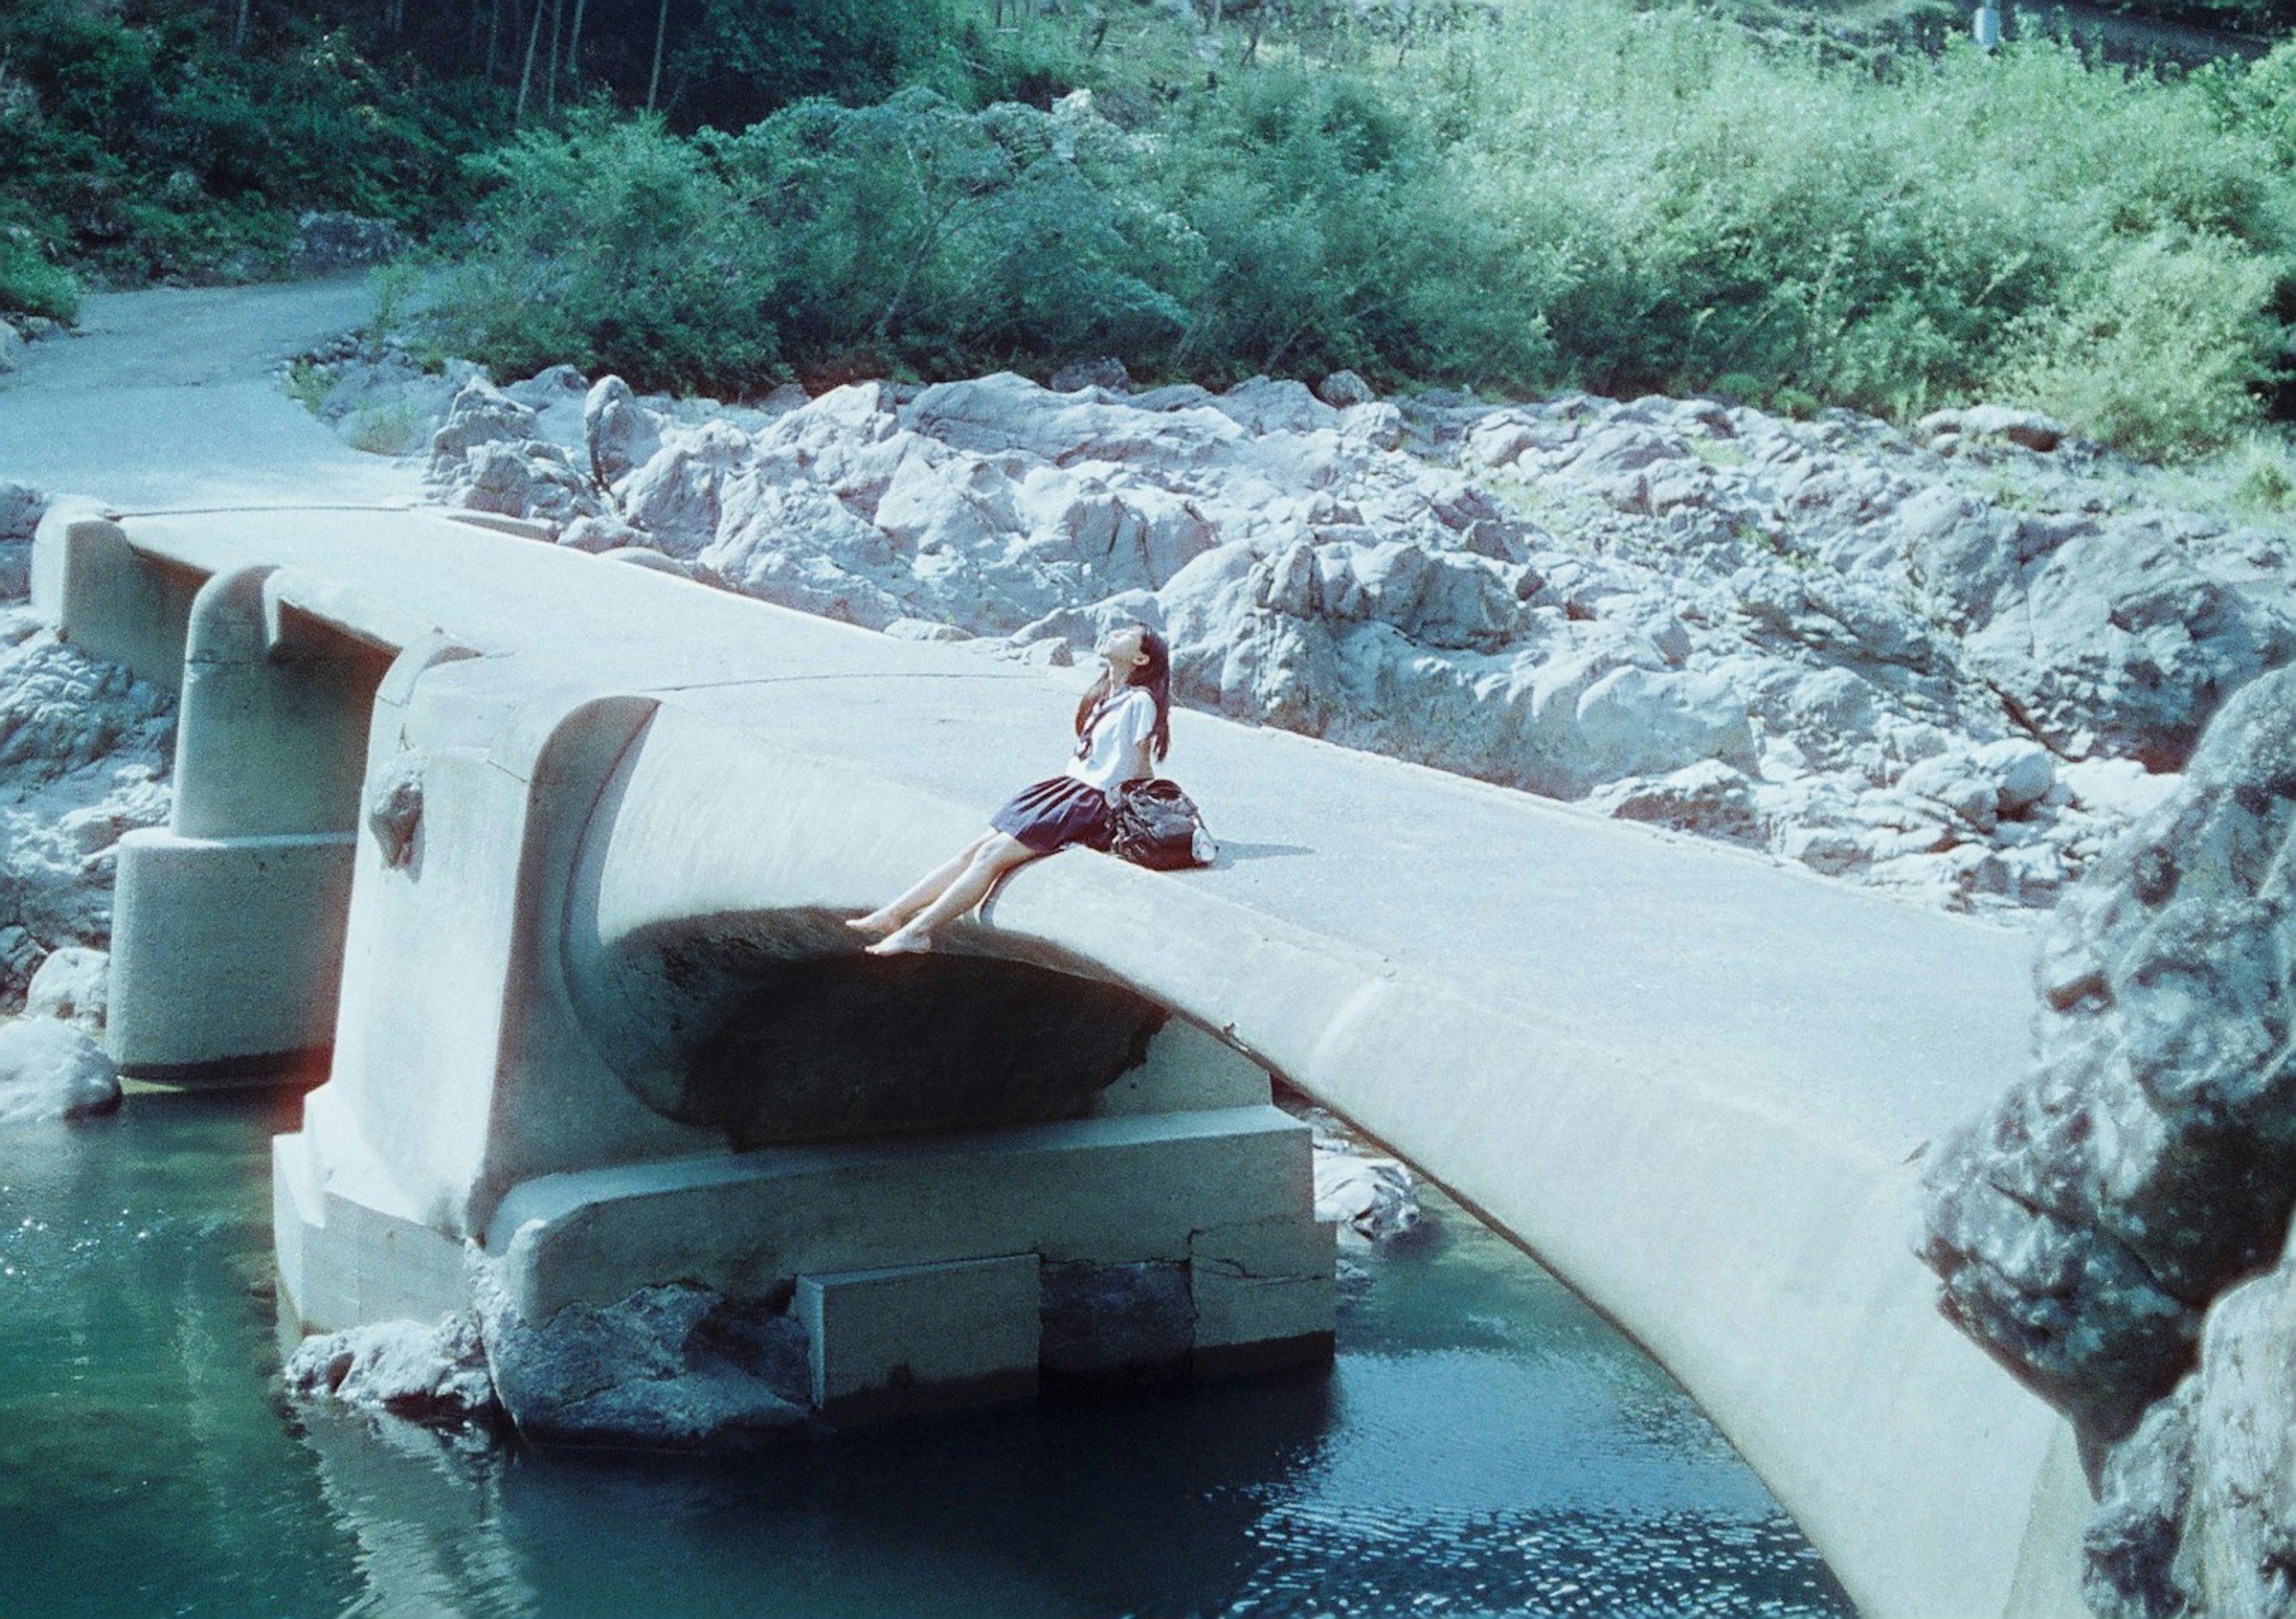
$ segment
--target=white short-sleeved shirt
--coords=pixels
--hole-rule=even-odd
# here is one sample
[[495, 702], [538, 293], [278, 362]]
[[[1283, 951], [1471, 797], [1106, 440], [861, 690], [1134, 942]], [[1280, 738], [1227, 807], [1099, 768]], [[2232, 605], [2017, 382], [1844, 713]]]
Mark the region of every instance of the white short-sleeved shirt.
[[1063, 773], [1109, 793], [1146, 767], [1144, 745], [1155, 729], [1155, 699], [1145, 688], [1135, 686], [1102, 707], [1079, 745], [1079, 755], [1070, 760]]

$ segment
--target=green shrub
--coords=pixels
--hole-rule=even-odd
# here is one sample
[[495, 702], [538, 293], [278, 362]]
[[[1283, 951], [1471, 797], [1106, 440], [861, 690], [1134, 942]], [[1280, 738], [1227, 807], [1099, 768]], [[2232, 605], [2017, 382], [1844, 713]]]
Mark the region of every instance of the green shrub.
[[0, 312], [45, 316], [69, 323], [78, 316], [79, 286], [69, 273], [50, 263], [27, 232], [18, 235], [0, 229]]
[[[509, 370], [567, 359], [647, 380], [749, 387], [782, 364], [821, 379], [874, 371], [931, 376], [1114, 353], [1141, 375], [1316, 374], [1344, 364], [1379, 379], [1526, 391], [1571, 381], [1608, 393], [1723, 391], [1802, 414], [1836, 404], [1904, 416], [1981, 397], [2041, 405], [2124, 448], [2158, 456], [2205, 454], [2257, 421], [2259, 367], [2278, 336], [2267, 312], [2296, 263], [2296, 51], [2174, 79], [2129, 73], [2041, 41], [1985, 54], [1960, 44], [1875, 71], [1814, 39], [1766, 43], [1707, 15], [1610, 0], [1573, 0], [1394, 44], [1366, 22], [1275, 25], [1249, 68], [1233, 58], [1212, 75], [1185, 53], [1141, 66], [1070, 53], [1045, 19], [989, 41], [973, 19], [935, 10], [884, 73], [920, 80], [866, 105], [811, 98], [734, 135], [579, 121], [565, 135], [530, 135], [474, 171], [495, 189], [480, 213], [487, 246], [459, 284], [459, 331], [481, 358]], [[986, 86], [1046, 97], [1073, 78], [1091, 78], [1118, 121], [980, 98]], [[871, 0], [816, 13], [820, 29], [883, 21]], [[768, 7], [744, 24], [754, 45], [790, 21]]]
[[348, 33], [306, 16], [275, 14], [257, 49], [230, 50], [223, 9], [149, 4], [108, 10], [68, 0], [15, 0], [0, 10], [0, 220], [20, 223], [63, 250], [70, 262], [115, 281], [249, 273], [282, 265], [298, 211], [346, 209], [424, 227], [461, 212], [472, 196], [457, 165], [485, 124], [496, 93], [472, 80], [437, 81], [401, 63], [389, 70], [363, 56]]
[[2021, 335], [2027, 350], [2012, 361], [2002, 380], [2017, 395], [2070, 421], [2084, 431], [2143, 457], [2185, 458], [2222, 447], [2256, 422], [2259, 411], [2251, 390], [2278, 334], [2261, 312], [2276, 282], [2275, 270], [2224, 237], [2164, 227], [2074, 277], [2063, 306], [2028, 323]]
[[1152, 183], [1182, 230], [1168, 239], [1161, 279], [1189, 304], [1188, 329], [1168, 363], [1188, 369], [1320, 373], [1346, 365], [1378, 376], [1522, 386], [1551, 369], [1538, 263], [1506, 228], [1475, 173], [1403, 97], [1362, 76], [1273, 70], [1248, 80], [1232, 95], [1201, 100], [1169, 136]]
[[1172, 299], [1130, 268], [1160, 224], [1125, 184], [1130, 156], [1124, 140], [1106, 127], [1004, 102], [969, 114], [934, 92], [913, 87], [873, 107], [845, 108], [822, 100], [799, 103], [738, 136], [707, 143], [770, 241], [783, 290], [779, 315], [784, 349], [803, 366], [856, 361], [940, 371], [1092, 350], [1140, 361], [1177, 331], [1181, 313]]
[[704, 388], [737, 385], [762, 375], [775, 359], [773, 260], [755, 221], [703, 154], [651, 119], [621, 121], [592, 113], [564, 135], [537, 130], [472, 162], [475, 176], [494, 186], [480, 215], [481, 246], [447, 278], [439, 303], [453, 341], [506, 373], [524, 374], [559, 362], [620, 372], [641, 387]]
[[2224, 459], [2231, 481], [2231, 500], [2234, 509], [2272, 517], [2296, 513], [2296, 448], [2286, 438], [2251, 433], [2234, 445]]

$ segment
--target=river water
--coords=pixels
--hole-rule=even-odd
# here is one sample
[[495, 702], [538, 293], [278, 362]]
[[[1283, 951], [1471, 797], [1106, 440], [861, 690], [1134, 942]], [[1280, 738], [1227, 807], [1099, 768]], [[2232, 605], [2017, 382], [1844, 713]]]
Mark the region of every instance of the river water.
[[1168, 1388], [1082, 1405], [1024, 1407], [787, 1445], [732, 1460], [547, 1451], [465, 1441], [287, 1401], [281, 1391], [268, 1218], [267, 1135], [296, 1122], [292, 1098], [138, 1096], [111, 1120], [0, 1131], [0, 1615], [11, 1619], [319, 1616], [403, 1619], [729, 1615], [762, 1619], [1185, 1619], [1188, 1616], [1848, 1615], [1849, 1607], [1790, 1520], [1676, 1385], [1543, 1271], [1439, 1196], [1429, 1198], [1438, 1235], [1408, 1249], [1366, 1257], [1344, 1288], [1337, 1358], [1329, 1370]]

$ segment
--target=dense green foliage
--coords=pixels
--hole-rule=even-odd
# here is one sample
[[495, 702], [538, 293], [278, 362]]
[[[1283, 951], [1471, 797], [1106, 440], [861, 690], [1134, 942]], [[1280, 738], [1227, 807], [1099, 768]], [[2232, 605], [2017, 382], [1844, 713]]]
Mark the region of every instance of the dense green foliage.
[[[2296, 392], [2281, 346], [2296, 309], [2296, 42], [2257, 61], [2155, 74], [2031, 38], [1988, 58], [1965, 44], [1960, 6], [1873, 0], [1807, 31], [1732, 25], [1786, 0], [1570, 0], [1488, 9], [1449, 0], [1363, 9], [1334, 0], [1226, 0], [1210, 37], [1152, 0], [1046, 11], [1021, 0], [0, 0], [0, 307], [70, 315], [72, 266], [115, 279], [259, 271], [278, 259], [295, 209], [335, 207], [452, 230], [443, 342], [512, 372], [563, 360], [649, 383], [731, 392], [876, 372], [929, 376], [1114, 354], [1140, 375], [1204, 379], [1354, 367], [1384, 383], [1724, 392], [1796, 409], [1833, 402], [1903, 415], [1980, 395], [2031, 402], [2139, 453], [2179, 455], [2235, 442]], [[2286, 27], [2261, 0], [2129, 0], [2149, 14]], [[1833, 19], [1918, 22], [1861, 46]], [[1055, 102], [1088, 86], [1095, 110]]]
[[2222, 446], [2256, 422], [2296, 274], [2296, 44], [2265, 60], [2161, 81], [2040, 43], [1988, 57], [1964, 46], [1890, 76], [1759, 45], [1706, 17], [1586, 1], [1428, 42], [1406, 61], [1333, 65], [1280, 58], [1124, 118], [996, 103], [977, 110], [914, 87], [871, 106], [805, 101], [734, 136], [598, 124], [528, 138], [490, 166], [503, 185], [482, 209], [486, 243], [456, 282], [453, 340], [509, 367], [561, 356], [656, 382], [754, 388], [785, 366], [815, 380], [881, 369], [929, 374], [1114, 354], [1140, 373], [1220, 379], [1259, 370], [1311, 375], [1349, 364], [1385, 381], [1737, 394], [1792, 407], [1834, 402], [1903, 416], [1980, 395], [2037, 404], [2135, 452], [2168, 456]]
[[282, 260], [298, 210], [338, 208], [426, 225], [465, 207], [471, 193], [458, 160], [483, 135], [477, 88], [377, 66], [343, 32], [290, 20], [262, 37], [259, 49], [232, 50], [223, 8], [167, 6], [122, 16], [76, 0], [9, 0], [0, 10], [0, 307], [68, 315], [73, 294], [64, 266], [129, 284], [163, 275], [252, 274]]

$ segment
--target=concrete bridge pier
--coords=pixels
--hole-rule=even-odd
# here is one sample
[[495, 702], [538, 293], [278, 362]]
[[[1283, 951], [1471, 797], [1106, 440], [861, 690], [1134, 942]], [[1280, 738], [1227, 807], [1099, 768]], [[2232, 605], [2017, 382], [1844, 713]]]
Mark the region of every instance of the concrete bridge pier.
[[[328, 1329], [463, 1308], [481, 1286], [526, 1323], [545, 1324], [571, 1306], [603, 1312], [673, 1280], [783, 1312], [804, 1333], [811, 1406], [841, 1421], [1033, 1393], [1041, 1371], [1242, 1370], [1330, 1353], [1333, 1232], [1315, 1221], [1307, 1130], [1270, 1106], [1267, 1073], [1131, 992], [1026, 963], [955, 956], [912, 964], [864, 959], [837, 919], [859, 906], [750, 889], [735, 908], [680, 917], [638, 942], [597, 933], [603, 855], [655, 830], [623, 822], [623, 784], [656, 719], [649, 696], [557, 683], [545, 670], [433, 638], [408, 646], [380, 686], [373, 711], [332, 1077], [307, 1100], [304, 1129], [275, 1142], [275, 1227], [284, 1293], [306, 1325]], [[768, 872], [787, 854], [766, 838], [751, 863]]]
[[174, 801], [168, 827], [132, 832], [119, 845], [107, 1046], [123, 1071], [155, 1080], [320, 1069], [332, 1034], [348, 894], [353, 825], [369, 706], [390, 650], [297, 602], [294, 575], [267, 565], [220, 572], [203, 581], [134, 552], [119, 526], [95, 515], [62, 513], [37, 551], [36, 600], [67, 640], [180, 692]]

